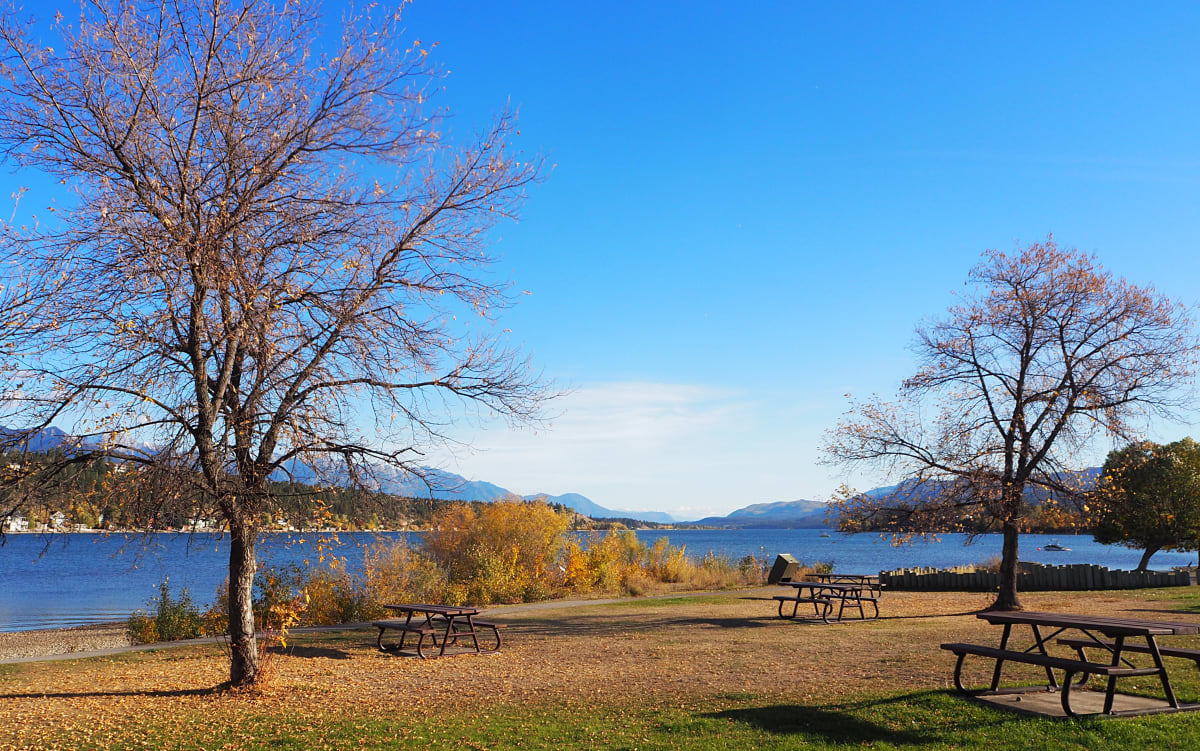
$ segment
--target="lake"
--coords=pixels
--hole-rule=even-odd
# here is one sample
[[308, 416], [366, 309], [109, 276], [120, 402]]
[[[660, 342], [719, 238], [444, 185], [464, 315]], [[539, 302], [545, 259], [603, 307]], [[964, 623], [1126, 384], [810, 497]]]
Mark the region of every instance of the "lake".
[[[66, 627], [124, 620], [132, 611], [145, 607], [165, 576], [174, 590], [186, 586], [199, 606], [207, 606], [226, 576], [228, 549], [222, 536], [211, 534], [184, 535], [159, 533], [151, 536], [74, 534], [50, 535], [9, 535], [0, 552], [0, 631]], [[905, 567], [943, 567], [980, 562], [1000, 555], [1001, 535], [982, 535], [969, 545], [964, 535], [943, 535], [940, 541], [895, 546], [873, 534], [844, 535], [820, 530], [666, 530], [638, 531], [639, 538], [649, 543], [664, 536], [696, 558], [710, 551], [736, 559], [750, 554], [771, 560], [779, 553], [790, 553], [802, 562], [831, 561], [836, 572], [869, 573]], [[1096, 544], [1089, 535], [1061, 536], [1028, 534], [1021, 537], [1021, 560], [1050, 564], [1091, 563], [1115, 569], [1133, 569], [1140, 558], [1139, 550]], [[313, 535], [270, 534], [258, 545], [263, 565], [284, 565], [316, 558]], [[404, 536], [419, 545], [420, 533], [346, 533], [339, 535], [338, 552], [352, 569], [361, 564], [360, 546]], [[1196, 553], [1159, 552], [1151, 561], [1151, 568], [1162, 570], [1196, 563]], [[1054, 539], [1072, 549], [1066, 553], [1037, 549]]]

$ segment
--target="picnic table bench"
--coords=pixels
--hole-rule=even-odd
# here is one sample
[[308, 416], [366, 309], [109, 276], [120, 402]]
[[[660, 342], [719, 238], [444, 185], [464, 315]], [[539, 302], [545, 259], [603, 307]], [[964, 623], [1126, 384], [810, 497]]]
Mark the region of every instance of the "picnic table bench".
[[[955, 654], [954, 685], [963, 694], [980, 696], [1041, 691], [1059, 691], [1061, 707], [1067, 716], [1078, 716], [1070, 702], [1072, 686], [1082, 687], [1093, 674], [1107, 678], [1103, 710], [1105, 715], [1138, 714], [1148, 711], [1180, 711], [1200, 709], [1200, 704], [1183, 704], [1177, 700], [1162, 656], [1181, 657], [1194, 660], [1200, 668], [1200, 650], [1158, 646], [1156, 637], [1200, 633], [1200, 624], [1169, 622], [1064, 613], [1020, 612], [986, 612], [978, 614], [979, 618], [1003, 627], [999, 647], [962, 643], [944, 643], [940, 647]], [[1113, 711], [1118, 677], [1158, 676], [1166, 698], [1166, 706], [1149, 710]], [[1048, 686], [999, 687], [1004, 662], [1025, 663], [1045, 668]], [[995, 660], [990, 685], [983, 689], [967, 689], [962, 679], [963, 664], [968, 654]], [[1057, 644], [1075, 649], [1078, 659], [1051, 655], [1045, 646], [1058, 635], [1072, 630], [1081, 632], [1084, 636], [1058, 639]], [[1024, 649], [1009, 648], [1013, 625], [1030, 626], [1034, 644]], [[1151, 655], [1153, 666], [1137, 667], [1126, 657], [1130, 653]], [[1108, 661], [1089, 660], [1086, 653], [1089, 648], [1104, 650]], [[1059, 683], [1054, 670], [1063, 671], [1063, 682]], [[1042, 628], [1054, 629], [1051, 634], [1043, 635]], [[1142, 639], [1145, 643], [1131, 642], [1127, 639]]]
[[[870, 603], [874, 608], [874, 618], [879, 617], [878, 596], [867, 582], [791, 581], [783, 584], [797, 589], [795, 595], [776, 595], [772, 598], [777, 601], [779, 617], [788, 619], [797, 617], [799, 604], [804, 603], [812, 604], [814, 608], [814, 617], [819, 616], [825, 624], [831, 622], [829, 617], [836, 601], [839, 610], [834, 620], [842, 621], [847, 607], [858, 609], [860, 619], [867, 619], [863, 603]], [[785, 603], [791, 603], [792, 611], [790, 615], [785, 613]]]
[[[383, 606], [388, 609], [405, 614], [405, 618], [375, 621], [371, 624], [378, 629], [377, 644], [380, 650], [391, 653], [399, 653], [403, 651], [406, 639], [411, 634], [417, 637], [416, 654], [423, 659], [434, 657], [448, 656], [446, 650], [450, 644], [458, 645], [460, 641], [470, 640], [471, 646], [450, 654], [474, 653], [483, 654], [499, 652], [501, 645], [500, 631], [508, 624], [479, 620], [473, 617], [481, 611], [474, 607], [421, 604], [396, 604]], [[384, 643], [384, 634], [390, 630], [399, 632], [401, 638], [397, 644], [389, 646]], [[495, 644], [486, 647], [480, 644], [480, 633], [487, 635], [488, 630]], [[426, 638], [437, 650], [437, 654], [425, 654]], [[414, 622], [414, 615], [424, 616]]]
[[[1086, 648], [1098, 648], [1106, 650], [1110, 655], [1114, 653], [1118, 645], [1113, 641], [1102, 640], [1093, 638], [1067, 638], [1057, 640], [1058, 644], [1074, 648], [1078, 653], [1081, 660], [1086, 660]], [[1160, 655], [1166, 657], [1175, 657], [1193, 660], [1200, 669], [1200, 649], [1181, 648], [1156, 645]], [[1121, 647], [1123, 651], [1147, 654], [1153, 654], [1149, 646], [1135, 643], [1123, 643]]]

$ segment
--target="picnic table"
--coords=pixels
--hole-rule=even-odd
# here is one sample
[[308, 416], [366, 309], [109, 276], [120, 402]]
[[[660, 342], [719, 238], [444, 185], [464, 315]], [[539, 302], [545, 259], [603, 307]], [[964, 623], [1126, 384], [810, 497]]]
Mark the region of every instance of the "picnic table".
[[877, 590], [880, 588], [880, 577], [876, 575], [853, 574], [839, 573], [814, 573], [805, 575], [810, 579], [821, 582], [836, 583], [844, 583], [865, 584]]
[[842, 583], [863, 585], [869, 589], [871, 595], [877, 599], [882, 593], [882, 586], [878, 575], [835, 573], [815, 573], [805, 575], [808, 579], [820, 582], [831, 583]]
[[[864, 603], [870, 603], [874, 608], [874, 618], [879, 616], [877, 591], [870, 583], [863, 581], [853, 582], [847, 581], [837, 582], [815, 581], [790, 581], [782, 584], [796, 589], [795, 595], [777, 595], [773, 597], [778, 603], [778, 613], [780, 617], [789, 619], [797, 617], [799, 603], [811, 603], [814, 608], [814, 617], [819, 616], [825, 624], [830, 622], [829, 616], [836, 601], [838, 608], [838, 613], [834, 620], [841, 621], [848, 605], [858, 610], [860, 619], [866, 619]], [[792, 611], [790, 615], [784, 612], [785, 603], [792, 603]]]
[[[1163, 656], [1191, 659], [1200, 667], [1200, 650], [1157, 645], [1157, 637], [1200, 634], [1200, 623], [1169, 622], [1094, 615], [1040, 612], [983, 612], [977, 617], [1003, 629], [998, 647], [960, 643], [947, 643], [940, 646], [958, 655], [953, 678], [956, 688], [966, 694], [976, 696], [1039, 691], [1059, 691], [1063, 711], [1069, 716], [1077, 716], [1070, 703], [1072, 685], [1082, 687], [1091, 675], [1107, 677], [1103, 711], [1105, 715], [1140, 714], [1150, 711], [1187, 711], [1200, 709], [1200, 704], [1184, 704], [1177, 701]], [[1113, 711], [1118, 677], [1157, 676], [1165, 694], [1167, 706], [1149, 710]], [[999, 688], [1004, 662], [1019, 662], [1044, 667], [1048, 681], [1048, 686]], [[976, 655], [995, 661], [989, 688], [976, 690], [965, 688], [960, 675], [966, 655]], [[1022, 650], [1009, 648], [1014, 626], [1029, 626], [1034, 643]], [[1065, 632], [1078, 632], [1079, 636], [1057, 639], [1057, 644], [1074, 650], [1076, 659], [1051, 655], [1046, 645]], [[1150, 655], [1152, 665], [1139, 667], [1129, 660], [1131, 654]], [[1100, 654], [1100, 660], [1090, 660], [1087, 653], [1089, 649]], [[1062, 670], [1065, 676], [1060, 684], [1054, 670]]]
[[[475, 616], [480, 613], [479, 609], [469, 606], [421, 604], [388, 604], [383, 607], [405, 615], [404, 619], [379, 620], [371, 624], [378, 629], [377, 644], [382, 651], [397, 653], [402, 652], [407, 635], [415, 634], [418, 640], [416, 644], [416, 655], [423, 658], [447, 656], [446, 647], [451, 644], [459, 645], [460, 640], [470, 640], [471, 646], [450, 654], [472, 653], [481, 654], [498, 652], [501, 645], [500, 630], [507, 624], [476, 620]], [[400, 642], [391, 646], [385, 645], [383, 637], [388, 629], [400, 632]], [[480, 644], [480, 633], [487, 635], [488, 629], [495, 645], [487, 648]], [[437, 650], [436, 655], [427, 655], [424, 650], [427, 637]]]

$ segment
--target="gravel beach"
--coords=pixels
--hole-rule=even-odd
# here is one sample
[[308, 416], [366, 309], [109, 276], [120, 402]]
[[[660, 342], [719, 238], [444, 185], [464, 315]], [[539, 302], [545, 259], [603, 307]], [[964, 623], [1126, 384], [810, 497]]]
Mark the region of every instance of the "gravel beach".
[[124, 623], [94, 625], [65, 629], [54, 629], [13, 632], [0, 632], [0, 660], [25, 657], [66, 654], [130, 646]]

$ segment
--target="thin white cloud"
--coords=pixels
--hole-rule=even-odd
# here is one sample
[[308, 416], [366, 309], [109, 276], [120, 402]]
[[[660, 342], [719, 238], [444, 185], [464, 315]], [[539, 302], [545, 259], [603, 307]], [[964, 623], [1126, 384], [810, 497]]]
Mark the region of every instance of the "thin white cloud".
[[762, 427], [767, 406], [738, 391], [696, 385], [642, 382], [591, 384], [568, 394], [555, 406], [560, 414], [543, 430], [481, 430], [470, 438], [473, 451], [461, 451], [444, 466], [470, 478], [490, 481], [522, 494], [580, 492], [605, 507], [621, 510], [662, 510], [683, 519], [698, 518], [758, 502], [794, 499], [813, 468], [794, 467], [797, 447]]

